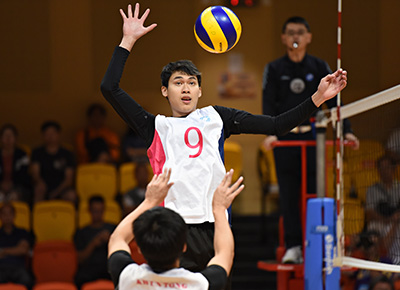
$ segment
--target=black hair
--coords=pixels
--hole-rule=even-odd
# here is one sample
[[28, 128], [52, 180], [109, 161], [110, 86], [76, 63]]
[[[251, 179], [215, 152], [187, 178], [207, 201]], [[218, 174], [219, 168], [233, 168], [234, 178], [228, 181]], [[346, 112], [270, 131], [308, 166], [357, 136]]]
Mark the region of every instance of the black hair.
[[102, 116], [106, 116], [107, 113], [105, 108], [102, 104], [96, 103], [92, 103], [88, 108], [86, 113], [87, 117], [90, 117], [95, 111], [99, 111]]
[[52, 127], [56, 129], [59, 133], [61, 130], [61, 126], [58, 122], [54, 121], [45, 121], [41, 126], [41, 132], [44, 133], [47, 129]]
[[286, 29], [286, 28], [289, 23], [302, 24], [306, 27], [307, 31], [310, 32], [310, 27], [308, 23], [305, 19], [305, 18], [298, 16], [295, 16], [288, 18], [285, 22], [282, 27], [282, 33], [285, 33]]
[[9, 208], [12, 210], [13, 215], [17, 214], [16, 213], [16, 210], [12, 203], [10, 202], [6, 202], [2, 204], [0, 208], [0, 214], [2, 213], [3, 209], [8, 207]]
[[101, 195], [96, 194], [96, 195], [91, 196], [88, 203], [90, 209], [90, 207], [91, 207], [93, 203], [98, 202], [103, 203], [101, 204], [105, 204], [105, 200], [104, 199]]
[[7, 123], [3, 125], [0, 130], [0, 136], [4, 136], [3, 135], [6, 130], [11, 130], [15, 136], [18, 136], [18, 131], [16, 127], [12, 124], [11, 123]]
[[99, 156], [104, 152], [109, 153], [109, 147], [107, 143], [103, 138], [99, 137], [88, 141], [86, 144], [86, 146], [89, 156], [89, 161], [92, 162], [96, 162]]
[[396, 159], [394, 158], [390, 155], [384, 155], [380, 157], [376, 162], [376, 166], [379, 168], [384, 161], [386, 160], [390, 162], [390, 165], [395, 166], [397, 165]]
[[180, 61], [172, 62], [168, 63], [162, 70], [161, 75], [161, 80], [162, 86], [164, 86], [168, 88], [168, 83], [171, 76], [174, 72], [182, 72], [190, 76], [194, 76], [196, 77], [198, 81], [199, 87], [201, 87], [201, 74], [197, 68], [193, 63], [192, 61], [188, 60], [178, 60]]
[[381, 275], [377, 277], [370, 282], [368, 290], [374, 290], [374, 287], [379, 283], [386, 283], [390, 285], [391, 289], [392, 290], [396, 289], [394, 287], [393, 281], [391, 279], [384, 275]]
[[183, 251], [187, 238], [187, 227], [182, 217], [177, 213], [172, 210], [162, 207], [156, 207], [145, 212], [136, 219], [133, 224], [133, 230], [137, 244], [151, 269], [158, 273], [163, 272], [172, 268], [175, 261], [179, 258]]

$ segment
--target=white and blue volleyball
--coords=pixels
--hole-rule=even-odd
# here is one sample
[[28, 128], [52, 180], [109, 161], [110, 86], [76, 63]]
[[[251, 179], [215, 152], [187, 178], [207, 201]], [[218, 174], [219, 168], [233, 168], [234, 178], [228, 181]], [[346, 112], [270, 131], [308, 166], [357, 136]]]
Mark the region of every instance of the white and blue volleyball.
[[240, 38], [242, 29], [240, 21], [234, 12], [223, 6], [211, 6], [204, 10], [197, 19], [194, 28], [195, 38], [202, 48], [209, 52], [216, 53], [223, 53], [228, 51], [234, 47], [238, 42]]

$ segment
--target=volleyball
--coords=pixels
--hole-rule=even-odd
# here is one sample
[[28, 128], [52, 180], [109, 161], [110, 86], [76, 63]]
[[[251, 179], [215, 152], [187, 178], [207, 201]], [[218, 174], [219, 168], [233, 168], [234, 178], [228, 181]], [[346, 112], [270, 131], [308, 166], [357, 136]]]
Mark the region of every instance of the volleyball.
[[212, 6], [207, 8], [200, 14], [195, 23], [194, 30], [195, 37], [200, 46], [207, 51], [213, 53], [217, 53], [217, 54], [226, 52], [233, 48], [238, 42], [240, 38], [242, 29], [240, 21], [234, 12], [228, 8], [223, 6]]

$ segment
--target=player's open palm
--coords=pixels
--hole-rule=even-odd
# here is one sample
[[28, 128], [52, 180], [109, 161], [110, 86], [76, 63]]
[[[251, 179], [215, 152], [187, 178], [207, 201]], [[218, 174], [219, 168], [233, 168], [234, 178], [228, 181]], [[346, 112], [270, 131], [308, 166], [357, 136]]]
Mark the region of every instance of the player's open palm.
[[347, 83], [347, 71], [345, 71], [341, 69], [339, 69], [333, 73], [328, 75], [322, 79], [318, 87], [318, 91], [322, 93], [324, 101], [328, 100], [334, 97], [335, 96], [342, 90], [346, 87]]
[[134, 41], [138, 40], [138, 39], [152, 30], [158, 25], [154, 23], [149, 26], [145, 27], [144, 23], [150, 13], [150, 9], [146, 9], [141, 18], [139, 15], [140, 6], [139, 3], [136, 3], [134, 11], [132, 13], [132, 7], [129, 3], [127, 13], [126, 15], [122, 8], [120, 9], [120, 13], [122, 17], [123, 21], [123, 38], [130, 38]]

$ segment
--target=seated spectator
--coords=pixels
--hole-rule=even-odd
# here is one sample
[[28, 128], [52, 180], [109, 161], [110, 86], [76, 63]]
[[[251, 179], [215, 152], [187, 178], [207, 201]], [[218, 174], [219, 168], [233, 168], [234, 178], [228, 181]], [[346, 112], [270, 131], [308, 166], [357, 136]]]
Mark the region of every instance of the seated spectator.
[[147, 148], [145, 143], [141, 137], [132, 129], [129, 127], [122, 141], [122, 162], [149, 162], [147, 154]]
[[[117, 163], [119, 161], [120, 153], [120, 141], [118, 135], [115, 133], [105, 125], [106, 117], [106, 109], [100, 104], [93, 104], [88, 108], [87, 113], [88, 123], [86, 127], [78, 132], [76, 136], [76, 143], [78, 159], [78, 163], [96, 162], [92, 160], [99, 158], [98, 157], [101, 153], [108, 152], [113, 162]], [[95, 139], [102, 139], [103, 143], [97, 142], [90, 142]], [[106, 150], [104, 150], [104, 143], [106, 146]], [[95, 151], [92, 153], [89, 151]]]
[[368, 288], [368, 290], [395, 290], [395, 288], [392, 279], [390, 279], [386, 276], [385, 275], [381, 275], [372, 280]]
[[29, 158], [26, 152], [16, 146], [18, 133], [16, 127], [11, 124], [5, 124], [0, 130], [0, 141], [1, 145], [0, 154], [0, 202], [15, 200], [31, 203], [31, 180], [28, 172], [29, 166]]
[[12, 283], [23, 284], [29, 289], [33, 284], [33, 280], [31, 275], [26, 266], [27, 259], [30, 249], [30, 242], [31, 240], [28, 232], [23, 229], [18, 228], [14, 225], [15, 213], [14, 207], [9, 203], [4, 203], [0, 209], [0, 219], [2, 225], [0, 229], [0, 283]]
[[379, 237], [381, 248], [386, 249], [386, 255], [396, 264], [400, 264], [400, 255], [398, 255], [400, 238], [398, 228], [398, 223], [400, 216], [400, 183], [395, 179], [396, 167], [396, 161], [389, 155], [385, 155], [377, 160], [377, 168], [380, 179], [378, 182], [368, 188], [366, 194], [366, 207], [365, 211], [366, 223], [366, 230], [369, 232], [376, 232]]
[[75, 163], [73, 153], [65, 148], [61, 146], [60, 137], [61, 127], [58, 122], [48, 121], [41, 126], [41, 131], [44, 144], [32, 151], [32, 161], [31, 172], [34, 184], [34, 202], [56, 199], [61, 199], [70, 200], [70, 198], [64, 196], [65, 191], [73, 187]]
[[400, 162], [400, 128], [398, 128], [394, 130], [389, 137], [386, 144], [386, 148], [387, 154], [391, 155], [399, 164]]
[[147, 185], [149, 181], [148, 163], [141, 162], [136, 165], [133, 176], [137, 183], [136, 187], [126, 192], [122, 197], [122, 201], [124, 216], [128, 214], [134, 210], [144, 199]]
[[104, 216], [105, 204], [104, 199], [100, 196], [94, 196], [90, 198], [88, 208], [91, 218], [91, 223], [87, 226], [77, 231], [74, 237], [74, 241], [78, 254], [78, 260], [79, 264], [75, 279], [76, 284], [80, 288], [84, 283], [94, 281], [98, 279], [111, 279], [111, 278], [107, 270], [107, 246], [109, 238], [116, 226], [105, 222], [103, 216]]

